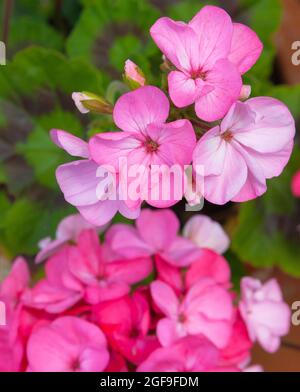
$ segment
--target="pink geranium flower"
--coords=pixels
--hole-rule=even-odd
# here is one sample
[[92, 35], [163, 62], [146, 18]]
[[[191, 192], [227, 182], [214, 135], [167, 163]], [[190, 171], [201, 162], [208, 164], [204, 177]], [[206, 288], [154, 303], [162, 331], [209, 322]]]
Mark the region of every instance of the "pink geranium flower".
[[[59, 130], [52, 130], [50, 134], [53, 142], [59, 147], [67, 151], [70, 155], [85, 158], [73, 162], [61, 165], [57, 168], [56, 173], [57, 181], [67, 201], [78, 209], [80, 213], [87, 221], [96, 226], [101, 226], [109, 222], [118, 211], [127, 218], [134, 219], [139, 215], [139, 208], [131, 209], [118, 197], [109, 198], [109, 192], [103, 197], [97, 191], [100, 180], [98, 173], [99, 165], [91, 159], [87, 143], [69, 133]], [[110, 186], [114, 187], [114, 181], [112, 177]]]
[[96, 304], [103, 301], [121, 297], [129, 292], [131, 284], [137, 283], [145, 278], [151, 273], [152, 267], [151, 261], [149, 257], [138, 257], [130, 259], [120, 259], [113, 262], [107, 262], [104, 257], [102, 249], [100, 245], [97, 233], [92, 230], [85, 230], [80, 234], [77, 246], [71, 245], [64, 248], [46, 262], [46, 278], [38, 283], [32, 290], [27, 299], [27, 304], [33, 307], [45, 309], [51, 313], [58, 313], [70, 308], [80, 300], [84, 300], [90, 304]]
[[73, 317], [62, 317], [57, 319], [48, 325], [35, 329], [29, 339], [27, 351], [29, 366], [29, 371], [34, 372], [100, 372], [105, 369], [109, 361], [109, 354], [106, 345], [106, 339], [103, 333], [98, 327], [84, 320]]
[[137, 372], [202, 372], [209, 371], [217, 367], [219, 355], [219, 351], [213, 344], [203, 337], [199, 336], [189, 336], [179, 340], [173, 345], [169, 347], [158, 348], [138, 367]]
[[292, 192], [295, 197], [300, 197], [300, 169], [294, 176], [292, 180]]
[[152, 27], [150, 32], [154, 41], [167, 58], [177, 69], [169, 73], [168, 78], [170, 96], [175, 105], [181, 108], [195, 103], [195, 109], [199, 118], [208, 121], [214, 121], [223, 117], [234, 102], [239, 98], [242, 87], [242, 81], [241, 76], [252, 67], [262, 52], [262, 44], [254, 31], [242, 24], [232, 22], [230, 16], [221, 8], [206, 5], [188, 24], [181, 22], [176, 22], [166, 17], [160, 18]]
[[271, 353], [275, 352], [280, 347], [280, 338], [288, 333], [290, 326], [290, 318], [291, 312], [289, 307], [283, 300], [282, 294], [279, 286], [275, 279], [271, 279], [264, 284], [253, 278], [247, 277], [242, 279], [241, 283], [242, 297], [239, 306], [242, 317], [247, 327], [250, 339], [254, 342], [258, 341], [265, 350]]
[[145, 360], [152, 351], [159, 347], [159, 343], [157, 337], [149, 334], [150, 324], [150, 310], [148, 302], [144, 295], [136, 291], [132, 296], [125, 296], [116, 300], [103, 302], [94, 308], [94, 312], [97, 318], [97, 322], [105, 333], [110, 343], [115, 350], [119, 352], [128, 360], [132, 363], [138, 364]]
[[222, 227], [219, 223], [214, 221], [209, 217], [201, 214], [197, 214], [190, 218], [185, 225], [183, 229], [183, 236], [189, 239], [195, 243], [199, 247], [213, 250], [218, 253], [222, 254], [227, 250], [230, 244], [230, 240], [228, 236], [225, 232]]
[[169, 346], [181, 337], [192, 335], [202, 334], [219, 348], [224, 348], [228, 343], [230, 336], [232, 325], [232, 315], [233, 311], [232, 304], [232, 300], [228, 292], [209, 278], [203, 278], [192, 286], [181, 300], [177, 296], [172, 288], [162, 281], [156, 281], [151, 284], [151, 292], [154, 302], [158, 308], [166, 317], [159, 321], [157, 327], [157, 335], [160, 342], [163, 346]]
[[106, 242], [107, 246], [111, 252], [111, 257], [114, 259], [122, 257], [130, 258], [133, 257], [150, 256], [158, 254], [165, 260], [173, 265], [178, 266], [189, 265], [192, 261], [196, 260], [201, 252], [199, 248], [189, 240], [179, 236], [178, 233], [180, 224], [178, 219], [173, 211], [169, 210], [158, 210], [143, 209], [139, 217], [136, 221], [136, 227], [124, 224], [118, 224], [114, 225], [107, 231], [106, 238]]
[[35, 261], [39, 263], [46, 259], [58, 251], [63, 246], [70, 241], [77, 242], [80, 233], [85, 229], [94, 228], [94, 226], [88, 222], [79, 214], [73, 214], [63, 219], [59, 224], [56, 231], [56, 238], [53, 240], [49, 237], [42, 239], [39, 243], [40, 251], [37, 255]]
[[[183, 187], [184, 177], [184, 166], [191, 163], [193, 150], [196, 143], [196, 137], [191, 123], [187, 120], [183, 119], [172, 122], [166, 123], [169, 113], [169, 101], [163, 92], [154, 86], [145, 86], [125, 94], [119, 98], [114, 108], [113, 117], [115, 124], [124, 132], [102, 133], [91, 138], [89, 145], [92, 159], [99, 165], [108, 165], [115, 168], [120, 174], [121, 191], [129, 206], [137, 206], [144, 200], [155, 207], [166, 207], [174, 204], [182, 198], [184, 191]], [[159, 167], [167, 169], [171, 167], [176, 164], [181, 172], [182, 182], [175, 188], [174, 181], [169, 180], [170, 184], [165, 184], [161, 173], [157, 172]], [[130, 171], [136, 168], [138, 172], [140, 193], [133, 194], [136, 190], [136, 177], [135, 173], [131, 176]], [[129, 172], [121, 175], [120, 170], [120, 164], [124, 165], [122, 160], [126, 160], [126, 164]], [[168, 189], [168, 195], [163, 195], [164, 189]]]
[[243, 103], [239, 102], [233, 105], [219, 126], [215, 127], [207, 132], [199, 141], [194, 151], [193, 158], [193, 164], [196, 172], [198, 167], [203, 167], [204, 173], [198, 175], [204, 177], [204, 197], [209, 201], [216, 204], [223, 204], [231, 200], [239, 202], [250, 200], [262, 195], [267, 190], [266, 180], [280, 174], [290, 158], [293, 146], [293, 140], [295, 132], [295, 126], [293, 118], [286, 106], [276, 99], [264, 97], [257, 97]]
[[231, 274], [229, 265], [225, 258], [211, 250], [207, 249], [202, 249], [197, 258], [187, 268], [179, 268], [166, 262], [159, 254], [155, 258], [155, 263], [158, 279], [166, 283], [172, 287], [176, 293], [180, 294], [185, 292], [201, 279], [206, 278], [212, 278], [217, 283], [221, 285], [225, 288], [231, 287], [231, 281], [230, 283]]

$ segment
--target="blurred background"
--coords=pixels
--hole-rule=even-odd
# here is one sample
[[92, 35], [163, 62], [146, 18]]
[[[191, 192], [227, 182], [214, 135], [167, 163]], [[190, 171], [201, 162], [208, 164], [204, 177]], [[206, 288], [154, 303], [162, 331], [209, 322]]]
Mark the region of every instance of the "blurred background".
[[[215, 4], [225, 8], [234, 20], [246, 23], [255, 30], [264, 44], [264, 51], [259, 61], [244, 77], [244, 83], [252, 85], [252, 96], [265, 95], [276, 97], [288, 105], [300, 127], [300, 66], [292, 64], [293, 42], [300, 41], [300, 0], [227, 0], [221, 1], [177, 0], [0, 0], [1, 39], [6, 45], [6, 65], [0, 65], [0, 280], [6, 273], [13, 258], [22, 253], [30, 262], [37, 250], [37, 244], [40, 239], [54, 234], [57, 223], [65, 216], [75, 211], [64, 201], [55, 179], [55, 167], [68, 161], [68, 155], [51, 143], [48, 134], [51, 128], [65, 129], [85, 139], [95, 133], [115, 129], [110, 116], [81, 115], [74, 107], [70, 94], [74, 91], [90, 91], [104, 96], [113, 103], [123, 91], [122, 74], [125, 60], [129, 58], [141, 67], [150, 83], [160, 85], [160, 72], [161, 54], [149, 36], [149, 28], [159, 16], [166, 15], [178, 20], [188, 21], [204, 4]], [[291, 178], [300, 167], [299, 131], [290, 163], [280, 177], [269, 181], [267, 194], [257, 200], [241, 204], [233, 203], [220, 207], [206, 203], [203, 212], [223, 224], [232, 241], [231, 247], [226, 256], [230, 263], [237, 288], [241, 276], [249, 273], [262, 279], [275, 276], [282, 286], [286, 300], [291, 306], [294, 301], [300, 301], [300, 200], [293, 197], [290, 188]], [[300, 371], [300, 326], [294, 326], [279, 352], [274, 355], [265, 354], [259, 349], [255, 349], [253, 362], [261, 363], [268, 371]], [[183, 224], [191, 214], [184, 211], [184, 204], [177, 204], [175, 210]]]

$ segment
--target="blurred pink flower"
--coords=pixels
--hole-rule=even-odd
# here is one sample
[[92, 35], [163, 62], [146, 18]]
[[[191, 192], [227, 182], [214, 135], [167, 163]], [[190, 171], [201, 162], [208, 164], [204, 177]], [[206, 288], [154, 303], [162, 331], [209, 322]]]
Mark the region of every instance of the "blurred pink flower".
[[35, 259], [36, 263], [40, 263], [55, 253], [63, 246], [70, 241], [77, 242], [79, 236], [81, 232], [85, 229], [94, 228], [95, 226], [86, 221], [80, 214], [76, 214], [65, 217], [59, 224], [56, 231], [56, 238], [53, 240], [49, 237], [42, 239], [39, 243], [40, 251], [37, 255]]
[[295, 197], [300, 197], [300, 169], [294, 176], [292, 180], [292, 186], [291, 184], [292, 190], [292, 192]]
[[263, 348], [268, 352], [272, 353], [278, 350], [280, 343], [280, 338], [288, 333], [290, 326], [290, 320], [291, 312], [289, 307], [283, 300], [282, 294], [279, 286], [275, 279], [272, 279], [263, 284], [259, 280], [248, 277], [244, 277], [241, 282], [242, 297], [239, 306], [242, 317], [247, 327], [250, 339], [254, 342], [258, 341]]
[[233, 105], [219, 126], [215, 127], [207, 132], [199, 141], [193, 153], [195, 171], [197, 172], [197, 166], [204, 168], [204, 197], [209, 201], [216, 204], [224, 204], [230, 200], [240, 202], [256, 198], [266, 192], [266, 180], [280, 174], [290, 158], [293, 146], [293, 140], [295, 132], [295, 124], [292, 116], [287, 107], [276, 99], [264, 97], [257, 97], [243, 103], [239, 102]]
[[[176, 164], [182, 173], [182, 183], [184, 179], [184, 166], [191, 163], [193, 150], [196, 144], [196, 137], [190, 121], [183, 119], [172, 122], [166, 123], [169, 113], [169, 101], [163, 92], [156, 87], [149, 86], [139, 88], [120, 97], [114, 108], [113, 116], [115, 124], [124, 132], [100, 133], [90, 139], [89, 146], [92, 159], [99, 165], [109, 165], [119, 171], [121, 159], [126, 159], [126, 164], [129, 169], [125, 176], [120, 174], [120, 181], [121, 191], [126, 200], [124, 201], [131, 207], [138, 207], [144, 199], [151, 205], [161, 208], [171, 206], [180, 200], [183, 195], [183, 182], [179, 189], [174, 189], [174, 181], [170, 181], [170, 184], [163, 184], [163, 177], [161, 173], [153, 180], [153, 171], [162, 166], [169, 168]], [[136, 178], [130, 176], [130, 168], [139, 168], [140, 193], [136, 195], [131, 195], [131, 183], [136, 190]], [[169, 196], [167, 201], [163, 193], [164, 186], [168, 186]]]
[[59, 252], [47, 261], [45, 268], [46, 270], [46, 278], [40, 281], [31, 291], [27, 298], [26, 303], [30, 306], [45, 309], [51, 313], [57, 313], [62, 312], [76, 304], [79, 300], [83, 299], [90, 304], [95, 304], [99, 302], [121, 297], [129, 292], [131, 284], [137, 283], [145, 278], [151, 273], [152, 267], [152, 263], [149, 257], [138, 257], [127, 260], [123, 258], [112, 262], [107, 262], [104, 257], [99, 241], [97, 233], [93, 230], [85, 230], [80, 234], [77, 246], [71, 245], [64, 248]]
[[207, 249], [202, 249], [197, 258], [186, 268], [179, 268], [166, 262], [160, 255], [155, 255], [155, 263], [158, 279], [166, 283], [172, 287], [177, 294], [183, 293], [190, 288], [196, 283], [203, 278], [212, 278], [217, 283], [225, 288], [230, 288], [231, 286], [230, 277], [231, 279], [231, 273], [229, 265], [225, 258], [211, 250]]
[[48, 325], [35, 329], [31, 335], [28, 342], [27, 352], [29, 365], [29, 371], [34, 372], [100, 372], [105, 369], [109, 361], [109, 354], [106, 343], [106, 339], [100, 328], [84, 320], [73, 317], [62, 317], [57, 319]]
[[123, 200], [111, 200], [108, 198], [102, 200], [97, 193], [97, 188], [100, 181], [97, 171], [100, 167], [90, 157], [87, 143], [71, 134], [64, 131], [53, 129], [50, 134], [53, 142], [59, 147], [63, 149], [73, 156], [77, 156], [85, 159], [78, 160], [73, 162], [61, 165], [57, 168], [56, 173], [57, 181], [64, 195], [65, 200], [77, 208], [82, 216], [89, 222], [96, 226], [100, 226], [104, 225], [110, 221], [118, 211], [127, 218], [134, 219], [140, 214], [140, 208], [129, 209]]
[[173, 345], [169, 347], [158, 348], [138, 367], [137, 372], [202, 372], [209, 371], [217, 367], [219, 352], [217, 348], [210, 342], [202, 336], [188, 336], [179, 340]]
[[195, 109], [199, 118], [208, 121], [214, 121], [223, 117], [234, 102], [239, 98], [242, 87], [241, 75], [248, 71], [256, 62], [262, 51], [262, 44], [254, 31], [242, 24], [232, 22], [230, 17], [222, 8], [210, 6], [204, 6], [188, 24], [181, 22], [176, 22], [166, 17], [160, 18], [152, 27], [150, 32], [154, 41], [167, 58], [178, 69], [169, 73], [168, 78], [170, 96], [175, 105], [181, 108], [195, 103]]
[[179, 221], [174, 212], [170, 210], [157, 210], [143, 209], [139, 217], [136, 221], [136, 227], [124, 224], [118, 224], [114, 225], [107, 231], [106, 238], [106, 243], [111, 252], [113, 259], [123, 257], [129, 258], [134, 257], [149, 256], [158, 254], [169, 263], [176, 266], [185, 266], [199, 258], [201, 251], [198, 247], [189, 240], [178, 235], [179, 227]]
[[132, 363], [138, 364], [147, 358], [152, 351], [159, 347], [159, 343], [157, 337], [149, 334], [150, 324], [150, 309], [146, 297], [137, 291], [131, 296], [127, 296], [111, 301], [106, 301], [94, 307], [94, 312], [97, 316], [97, 323], [105, 333], [109, 342], [116, 351], [121, 353], [124, 357]]
[[225, 232], [222, 227], [218, 222], [214, 221], [209, 217], [201, 214], [198, 214], [193, 216], [188, 220], [183, 229], [183, 236], [189, 239], [195, 243], [198, 247], [211, 249], [218, 253], [222, 254], [228, 249], [230, 244], [230, 240], [228, 236]]
[[157, 327], [157, 335], [160, 342], [163, 346], [169, 346], [174, 343], [178, 339], [187, 335], [193, 335], [202, 334], [219, 348], [224, 348], [228, 344], [231, 332], [233, 310], [231, 297], [227, 291], [209, 278], [203, 278], [193, 285], [188, 291], [183, 298], [178, 298], [173, 289], [165, 283], [161, 281], [155, 281], [150, 285], [152, 297], [156, 306], [166, 317], [159, 321]]

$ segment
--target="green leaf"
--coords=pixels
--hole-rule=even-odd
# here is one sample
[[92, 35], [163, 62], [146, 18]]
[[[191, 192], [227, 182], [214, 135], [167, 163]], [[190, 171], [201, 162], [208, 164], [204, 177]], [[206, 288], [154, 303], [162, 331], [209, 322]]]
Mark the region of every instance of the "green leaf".
[[64, 112], [60, 110], [56, 110], [49, 115], [42, 116], [38, 119], [36, 126], [29, 136], [26, 142], [18, 144], [16, 150], [25, 157], [27, 161], [34, 169], [37, 180], [40, 184], [50, 188], [56, 189], [57, 185], [55, 177], [55, 171], [58, 166], [59, 165], [70, 160], [70, 159], [65, 152], [57, 147], [51, 140], [49, 136], [49, 131], [53, 128], [66, 128], [72, 133], [79, 137], [83, 135], [83, 131], [82, 126], [77, 118], [72, 113]]
[[[123, 66], [122, 62], [132, 55], [134, 61], [142, 67], [144, 67], [152, 56], [159, 56], [159, 52], [150, 38], [149, 31], [150, 27], [160, 15], [157, 9], [152, 6], [149, 1], [132, 0], [132, 1], [117, 0], [113, 1], [107, 0], [97, 0], [95, 1], [85, 1], [86, 5], [78, 22], [67, 41], [67, 52], [71, 58], [80, 58], [98, 66], [107, 75], [106, 82], [108, 83], [111, 77], [116, 78]], [[130, 39], [124, 37], [130, 35]], [[119, 43], [115, 43], [117, 39]]]
[[281, 176], [268, 181], [268, 189], [265, 195], [253, 201], [241, 204], [239, 211], [238, 224], [234, 232], [232, 242], [232, 249], [242, 261], [248, 262], [256, 267], [269, 267], [278, 266], [284, 271], [295, 276], [300, 276], [299, 219], [297, 213], [299, 210], [299, 200], [292, 195], [290, 187], [292, 176], [300, 168], [300, 150], [296, 147], [288, 164]]

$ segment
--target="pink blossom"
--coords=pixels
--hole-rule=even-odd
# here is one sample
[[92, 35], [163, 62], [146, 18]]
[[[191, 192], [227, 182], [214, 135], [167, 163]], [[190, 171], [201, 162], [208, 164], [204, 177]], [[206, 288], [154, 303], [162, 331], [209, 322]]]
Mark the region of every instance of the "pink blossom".
[[177, 294], [183, 293], [200, 280], [204, 278], [212, 278], [217, 283], [221, 285], [225, 288], [230, 288], [231, 284], [230, 280], [231, 274], [229, 265], [225, 258], [211, 250], [207, 249], [203, 249], [195, 260], [186, 268], [181, 269], [164, 261], [158, 254], [155, 258], [155, 263], [158, 279], [166, 283], [172, 287]]
[[292, 192], [295, 197], [300, 197], [300, 169], [294, 176], [292, 180]]
[[295, 132], [295, 126], [294, 121], [287, 107], [279, 101], [271, 98], [263, 97], [249, 99], [245, 103], [239, 102], [233, 105], [219, 126], [215, 127], [206, 133], [199, 141], [194, 151], [194, 168], [197, 173], [197, 166], [204, 168], [204, 197], [209, 201], [216, 204], [224, 204], [230, 200], [240, 202], [256, 198], [264, 193], [267, 189], [266, 180], [280, 174], [289, 160], [293, 146], [293, 140]]
[[94, 311], [97, 315], [97, 322], [105, 333], [112, 347], [123, 355], [128, 360], [132, 363], [138, 364], [145, 360], [152, 351], [159, 347], [159, 343], [155, 335], [149, 335], [150, 323], [150, 310], [146, 297], [137, 291], [131, 296], [125, 296], [116, 300], [103, 302], [95, 307]]
[[[196, 143], [196, 137], [191, 123], [187, 120], [183, 119], [172, 122], [166, 123], [169, 113], [169, 101], [163, 92], [154, 86], [145, 86], [125, 94], [119, 98], [114, 108], [113, 116], [115, 124], [124, 132], [102, 133], [91, 138], [89, 145], [92, 159], [99, 165], [109, 165], [119, 171], [120, 162], [125, 159], [128, 169], [128, 173], [121, 175], [120, 184], [122, 193], [125, 197], [129, 206], [139, 206], [143, 200], [156, 207], [165, 207], [175, 204], [183, 197], [183, 185], [181, 184], [175, 189], [174, 181], [170, 181], [170, 184], [164, 184], [162, 174], [157, 171], [159, 166], [167, 169], [175, 165], [179, 167], [183, 183], [184, 177], [184, 166], [191, 163], [193, 150]], [[138, 194], [132, 194], [136, 190], [135, 181], [135, 174], [132, 178], [129, 171], [139, 167], [139, 182], [141, 190]], [[163, 194], [165, 187], [168, 187], [168, 197]], [[158, 175], [153, 181], [154, 173]]]
[[202, 248], [207, 248], [213, 250], [218, 253], [222, 254], [227, 250], [230, 244], [230, 240], [228, 236], [225, 232], [222, 227], [219, 223], [214, 221], [209, 217], [201, 214], [197, 214], [190, 218], [184, 227], [183, 232], [184, 237], [188, 238], [192, 241], [198, 246]]
[[242, 297], [239, 306], [242, 317], [247, 327], [250, 339], [254, 342], [257, 340], [266, 351], [272, 353], [278, 350], [280, 343], [280, 338], [288, 333], [290, 326], [290, 318], [291, 312], [289, 307], [283, 300], [282, 294], [279, 286], [275, 279], [272, 279], [263, 284], [254, 278], [247, 277], [242, 279], [241, 283]]
[[138, 87], [144, 86], [146, 81], [144, 75], [137, 65], [135, 63], [128, 59], [125, 63], [125, 79], [134, 84]]
[[[127, 218], [134, 219], [139, 215], [139, 208], [131, 209], [121, 200], [117, 199], [109, 199], [109, 194], [103, 199], [98, 195], [97, 190], [100, 180], [97, 174], [99, 167], [90, 157], [87, 143], [69, 133], [59, 130], [52, 130], [51, 135], [52, 141], [59, 147], [67, 151], [71, 155], [86, 158], [65, 164], [59, 166], [56, 171], [56, 175], [57, 181], [67, 201], [78, 209], [80, 213], [87, 221], [96, 226], [101, 226], [109, 222], [118, 211]], [[114, 187], [113, 179], [110, 185]]]
[[223, 117], [231, 106], [239, 97], [242, 86], [241, 75], [248, 71], [256, 62], [262, 51], [262, 44], [254, 31], [242, 24], [232, 22], [230, 17], [222, 8], [207, 6], [202, 8], [188, 24], [174, 21], [166, 17], [160, 18], [152, 27], [150, 31], [153, 40], [171, 63], [175, 66], [177, 70], [169, 72], [168, 79], [170, 96], [175, 105], [181, 108], [195, 103], [195, 109], [198, 117], [208, 121], [214, 121]]
[[113, 258], [126, 257], [126, 258], [148, 256], [158, 254], [169, 263], [178, 266], [188, 265], [199, 257], [201, 250], [189, 240], [178, 236], [179, 226], [179, 221], [173, 211], [169, 210], [157, 210], [143, 209], [139, 217], [136, 221], [136, 228], [125, 224], [117, 224], [113, 226], [107, 231], [106, 238], [106, 244], [111, 251]]
[[157, 327], [157, 335], [160, 342], [163, 346], [168, 346], [181, 337], [188, 335], [193, 335], [202, 334], [219, 348], [224, 348], [228, 343], [230, 337], [232, 324], [232, 301], [228, 292], [209, 278], [203, 278], [192, 286], [181, 300], [177, 297], [173, 289], [165, 283], [161, 281], [156, 281], [151, 284], [151, 292], [154, 302], [159, 309], [166, 317], [159, 321]]
[[32, 290], [27, 299], [27, 304], [33, 307], [42, 308], [51, 313], [58, 313], [70, 308], [76, 304], [81, 300], [85, 300], [88, 304], [96, 304], [103, 301], [121, 297], [129, 292], [131, 284], [137, 283], [147, 277], [150, 273], [152, 269], [152, 265], [151, 260], [147, 257], [137, 257], [129, 260], [121, 259], [111, 262], [106, 261], [96, 232], [92, 230], [85, 230], [80, 234], [77, 246], [70, 245], [64, 248], [46, 262], [46, 278], [38, 283]]
[[35, 261], [39, 263], [46, 259], [55, 253], [63, 246], [68, 242], [71, 241], [77, 242], [80, 232], [85, 229], [94, 228], [94, 225], [92, 225], [88, 222], [79, 214], [75, 214], [67, 217], [62, 220], [59, 224], [56, 231], [56, 237], [53, 241], [50, 237], [45, 238], [39, 242], [39, 246], [41, 250], [37, 255]]
[[219, 354], [218, 350], [213, 344], [203, 337], [199, 336], [188, 336], [179, 340], [173, 345], [169, 347], [158, 348], [138, 367], [137, 372], [202, 372], [209, 371], [217, 366]]
[[246, 326], [238, 310], [235, 310], [233, 320], [234, 318], [230, 340], [225, 348], [221, 350], [220, 354], [221, 358], [220, 363], [221, 366], [237, 366], [242, 368], [246, 364], [248, 364], [251, 357], [250, 351], [253, 345], [249, 337]]
[[104, 335], [98, 327], [84, 320], [73, 317], [61, 317], [52, 322], [51, 324], [35, 329], [31, 335], [28, 342], [27, 351], [29, 366], [30, 371], [37, 372], [100, 372], [105, 369], [109, 361], [109, 354], [106, 345], [106, 340]]

